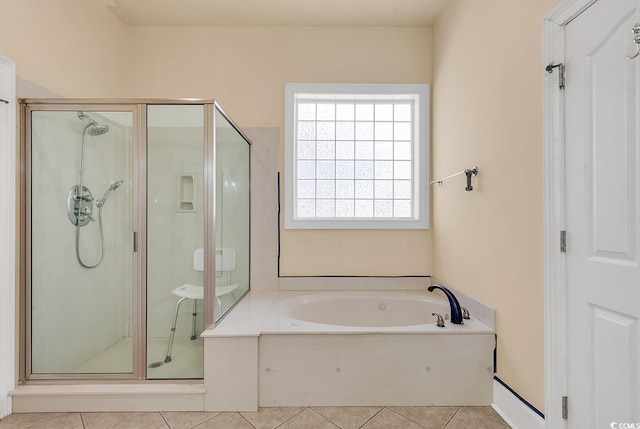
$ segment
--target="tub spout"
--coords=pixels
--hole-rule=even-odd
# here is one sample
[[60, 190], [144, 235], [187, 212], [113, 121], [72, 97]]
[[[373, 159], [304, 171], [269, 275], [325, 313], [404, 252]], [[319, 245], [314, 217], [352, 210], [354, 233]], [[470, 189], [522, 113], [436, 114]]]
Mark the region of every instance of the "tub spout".
[[461, 307], [458, 301], [454, 295], [450, 290], [443, 286], [439, 285], [433, 285], [428, 287], [428, 291], [432, 292], [436, 289], [440, 289], [447, 297], [449, 301], [451, 312], [451, 323], [456, 324], [463, 324], [463, 317]]

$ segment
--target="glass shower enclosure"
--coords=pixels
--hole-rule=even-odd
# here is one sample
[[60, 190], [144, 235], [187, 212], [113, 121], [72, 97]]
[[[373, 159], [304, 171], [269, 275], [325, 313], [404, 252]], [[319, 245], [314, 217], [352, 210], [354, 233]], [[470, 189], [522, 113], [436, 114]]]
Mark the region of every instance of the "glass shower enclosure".
[[23, 160], [24, 164], [23, 307], [21, 373], [23, 381], [70, 379], [199, 379], [203, 377], [203, 343], [198, 334], [214, 325], [249, 290], [250, 142], [214, 100], [50, 100], [22, 100]]

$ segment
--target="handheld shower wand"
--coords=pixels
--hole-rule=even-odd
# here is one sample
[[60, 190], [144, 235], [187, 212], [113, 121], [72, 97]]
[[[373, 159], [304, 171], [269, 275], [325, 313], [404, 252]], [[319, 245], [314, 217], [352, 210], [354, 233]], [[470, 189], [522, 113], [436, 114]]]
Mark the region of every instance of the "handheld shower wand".
[[120, 180], [114, 183], [108, 188], [100, 199], [96, 201], [96, 206], [99, 208], [103, 206], [110, 195], [112, 191], [113, 191], [123, 184], [125, 182], [122, 180]]

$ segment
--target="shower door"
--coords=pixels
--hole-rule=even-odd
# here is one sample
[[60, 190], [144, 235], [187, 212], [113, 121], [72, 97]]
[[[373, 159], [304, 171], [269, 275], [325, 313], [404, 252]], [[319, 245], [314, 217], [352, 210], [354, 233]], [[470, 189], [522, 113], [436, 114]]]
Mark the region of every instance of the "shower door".
[[92, 374], [107, 374], [111, 377], [134, 378], [134, 346], [137, 342], [134, 326], [134, 241], [135, 221], [134, 210], [133, 125], [136, 120], [135, 106], [45, 106], [26, 106], [27, 201], [26, 250], [27, 309], [26, 356], [26, 372], [33, 379]]

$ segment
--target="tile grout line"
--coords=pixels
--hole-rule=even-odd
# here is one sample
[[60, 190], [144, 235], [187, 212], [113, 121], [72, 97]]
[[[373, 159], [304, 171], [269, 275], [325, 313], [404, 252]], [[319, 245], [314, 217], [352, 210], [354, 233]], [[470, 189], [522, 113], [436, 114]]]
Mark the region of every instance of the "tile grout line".
[[[115, 426], [125, 422], [131, 420], [136, 417], [143, 413], [144, 412], [131, 412], [135, 414], [134, 415], [120, 422], [115, 423], [103, 429], [107, 429], [115, 427]], [[84, 420], [83, 417], [81, 417], [83, 421], [83, 425], [84, 424]], [[82, 416], [83, 412], [80, 412], [81, 416]], [[104, 412], [107, 413], [113, 413], [111, 412]], [[100, 411], [99, 411], [96, 413], [100, 413]], [[88, 412], [86, 413], [91, 413], [89, 412]]]
[[172, 429], [171, 425], [169, 423], [166, 419], [164, 415], [163, 416], [162, 412], [158, 412], [158, 413], [163, 421], [164, 421], [168, 428], [168, 429]]
[[[256, 429], [256, 428], [241, 412], [237, 412], [238, 415], [244, 420], [254, 429]], [[204, 423], [203, 421], [202, 423]], [[195, 429], [194, 427], [193, 429]]]
[[475, 415], [480, 416], [486, 418], [503, 425], [506, 425], [506, 423], [501, 417], [497, 416], [489, 416], [475, 411], [473, 406], [469, 407], [463, 407], [467, 409]]
[[41, 422], [37, 422], [24, 427], [23, 429], [27, 429], [32, 427], [38, 424], [42, 423], [47, 422], [63, 414], [64, 413], [52, 413], [52, 414], [49, 418], [45, 419]]
[[292, 419], [300, 414], [305, 410], [311, 407], [303, 407], [299, 412], [287, 419], [273, 428], [274, 429], [276, 429], [280, 427]]
[[338, 429], [341, 429], [341, 427], [337, 424], [320, 413], [311, 407], [306, 407], [316, 414], [330, 423]]
[[[322, 413], [321, 411], [316, 409], [315, 406], [312, 406], [308, 408], [310, 408], [318, 414], [326, 419], [336, 426], [340, 429], [343, 429], [342, 426], [327, 416]], [[319, 406], [317, 407], [321, 407], [323, 406]]]
[[363, 423], [359, 428], [360, 429], [362, 428], [376, 416], [386, 408], [385, 406], [381, 407], [380, 408], [377, 412]]
[[446, 428], [453, 419], [463, 407], [458, 407], [458, 409], [445, 424], [442, 429], [446, 429]]
[[[425, 426], [410, 417], [403, 414], [397, 411], [392, 409], [391, 407], [386, 407], [388, 408], [403, 417], [404, 417], [413, 422], [424, 428], [425, 428]], [[464, 407], [458, 405], [457, 409], [451, 417], [442, 427], [441, 429], [445, 429], [446, 427], [451, 421], [456, 414]]]
[[308, 408], [310, 408], [321, 416], [328, 420], [335, 425], [338, 426], [339, 429], [343, 429], [343, 428], [331, 419], [323, 414], [321, 411], [317, 410], [316, 410], [314, 406], [312, 406]]
[[84, 421], [83, 414], [80, 412], [78, 413], [81, 420], [82, 425], [83, 429], [86, 429], [86, 425]]
[[414, 423], [423, 428], [425, 428], [425, 426], [416, 421], [409, 417], [395, 410], [391, 407], [384, 407], [390, 410], [392, 412]]

